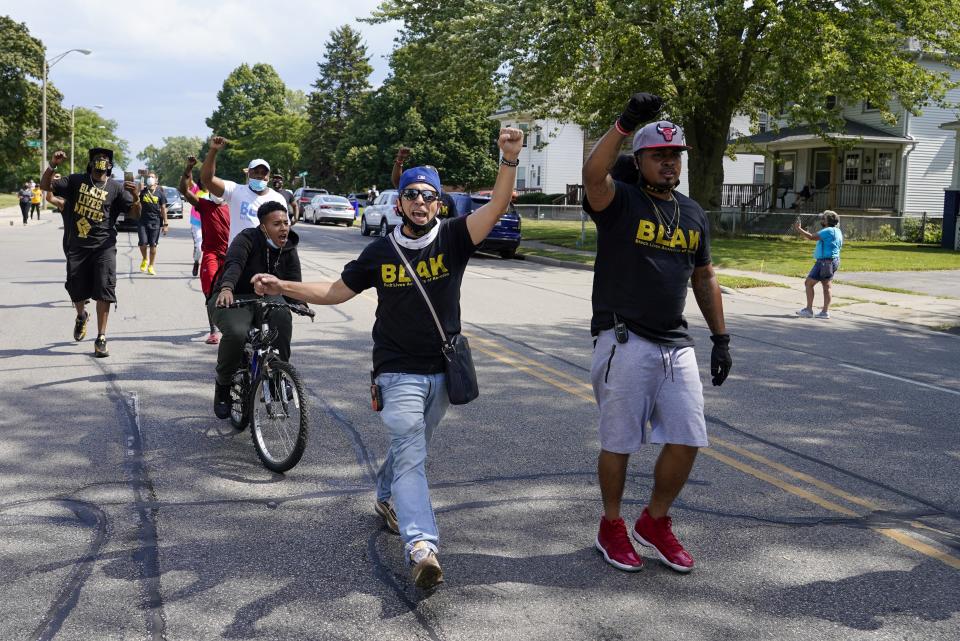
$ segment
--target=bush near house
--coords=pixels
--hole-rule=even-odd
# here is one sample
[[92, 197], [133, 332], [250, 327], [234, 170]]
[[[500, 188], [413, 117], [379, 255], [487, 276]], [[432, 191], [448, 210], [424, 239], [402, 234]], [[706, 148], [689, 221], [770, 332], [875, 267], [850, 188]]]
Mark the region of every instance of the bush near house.
[[540, 192], [528, 192], [518, 196], [515, 201], [516, 204], [551, 204], [558, 199], [564, 197], [563, 193], [555, 194], [547, 194]]

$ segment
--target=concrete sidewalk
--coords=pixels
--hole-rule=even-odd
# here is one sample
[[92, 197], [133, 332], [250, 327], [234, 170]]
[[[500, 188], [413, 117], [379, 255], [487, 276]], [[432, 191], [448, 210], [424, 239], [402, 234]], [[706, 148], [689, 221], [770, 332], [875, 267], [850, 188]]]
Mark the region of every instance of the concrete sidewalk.
[[[832, 317], [850, 316], [905, 323], [937, 330], [960, 328], [960, 299], [927, 295], [890, 292], [862, 287], [849, 283], [836, 283], [831, 288], [833, 296], [830, 310]], [[773, 274], [718, 268], [716, 273], [733, 276], [744, 276], [777, 283], [785, 287], [763, 287], [736, 289], [723, 288], [725, 295], [763, 299], [784, 308], [784, 313], [793, 313], [805, 305], [804, 279]], [[522, 247], [588, 256], [594, 256], [593, 252], [566, 248], [533, 241], [523, 241]], [[588, 265], [538, 256], [526, 255], [525, 260], [553, 265], [559, 265], [581, 269], [593, 269]], [[822, 304], [822, 289], [817, 285], [814, 310], [819, 310], [818, 304]], [[846, 274], [842, 272], [837, 276], [841, 281]]]
[[[28, 221], [27, 225], [23, 225], [21, 211], [18, 204], [12, 207], [0, 208], [0, 233], [11, 228], [24, 228], [41, 224], [47, 224], [54, 222], [61, 226], [62, 222], [61, 216], [57, 211], [44, 208], [41, 208], [40, 220], [34, 219]], [[49, 203], [44, 203], [44, 207], [48, 207]]]

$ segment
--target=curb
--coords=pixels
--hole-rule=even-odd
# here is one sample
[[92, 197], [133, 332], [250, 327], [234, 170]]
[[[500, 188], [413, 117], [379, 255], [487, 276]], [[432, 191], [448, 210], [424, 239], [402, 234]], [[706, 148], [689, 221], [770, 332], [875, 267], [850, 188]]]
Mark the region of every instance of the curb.
[[576, 269], [587, 271], [593, 271], [593, 266], [571, 261], [566, 261], [554, 258], [525, 254], [518, 254], [516, 258], [527, 261], [546, 265]]

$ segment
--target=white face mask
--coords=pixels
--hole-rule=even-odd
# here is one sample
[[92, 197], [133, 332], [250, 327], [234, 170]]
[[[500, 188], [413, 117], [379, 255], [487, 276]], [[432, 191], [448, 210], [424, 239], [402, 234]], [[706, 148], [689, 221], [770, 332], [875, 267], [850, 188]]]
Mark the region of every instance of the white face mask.
[[155, 178], [151, 176], [146, 179], [146, 183], [148, 186], [152, 186], [156, 184], [156, 178]]

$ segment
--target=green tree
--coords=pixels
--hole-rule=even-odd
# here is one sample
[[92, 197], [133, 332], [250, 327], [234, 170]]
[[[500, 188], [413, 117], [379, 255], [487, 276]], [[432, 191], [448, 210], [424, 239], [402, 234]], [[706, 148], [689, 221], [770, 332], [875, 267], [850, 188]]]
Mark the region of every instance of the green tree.
[[391, 62], [394, 73], [378, 90], [365, 98], [359, 110], [343, 132], [338, 150], [338, 164], [343, 167], [346, 185], [353, 190], [375, 184], [379, 187], [391, 186], [390, 177], [397, 148], [404, 145], [412, 149], [408, 165], [429, 164], [436, 166], [445, 185], [470, 189], [492, 185], [497, 173], [497, 154], [496, 141], [499, 124], [490, 118], [497, 105], [497, 98], [492, 83], [475, 89], [470, 100], [462, 100], [460, 95], [439, 90], [423, 91], [423, 81], [413, 68], [405, 65], [406, 50], [400, 49], [394, 52]]
[[[198, 156], [204, 143], [203, 139], [199, 137], [177, 136], [163, 137], [163, 144], [159, 147], [150, 144], [136, 156], [151, 170], [157, 172], [160, 183], [171, 186], [177, 185], [181, 176], [188, 156]], [[195, 175], [194, 180], [198, 179], [198, 175]]]
[[417, 54], [409, 62], [416, 65], [422, 82], [457, 78], [458, 90], [466, 91], [496, 77], [512, 106], [542, 116], [548, 115], [580, 123], [596, 134], [612, 124], [629, 95], [638, 90], [655, 91], [667, 99], [665, 114], [683, 125], [691, 148], [688, 158], [691, 195], [708, 209], [717, 208], [723, 176], [722, 163], [733, 114], [785, 113], [790, 124], [804, 122], [837, 124], [840, 110], [827, 108], [824, 98], [832, 94], [840, 105], [866, 99], [878, 105], [900, 104], [916, 113], [926, 102], [942, 102], [949, 80], [918, 65], [921, 53], [909, 43], [921, 42], [924, 52], [952, 64], [960, 53], [960, 4], [954, 0], [913, 0], [904, 3], [885, 0], [643, 0], [624, 2], [617, 0], [477, 0], [464, 4], [433, 0], [411, 3], [404, 0], [385, 0], [371, 18], [372, 22], [403, 21], [400, 42]]
[[330, 33], [323, 61], [318, 63], [319, 76], [312, 86], [316, 89], [309, 95], [308, 113], [309, 129], [302, 142], [303, 162], [309, 174], [310, 183], [333, 190], [342, 190], [341, 173], [336, 163], [336, 153], [341, 134], [355, 113], [361, 100], [370, 88], [368, 79], [372, 71], [366, 48], [359, 33], [348, 25], [344, 25]]
[[[114, 163], [117, 168], [126, 167], [130, 161], [128, 142], [117, 135], [116, 130], [118, 123], [113, 120], [104, 118], [94, 110], [82, 107], [76, 107], [74, 117], [74, 143], [75, 151], [74, 172], [84, 172], [87, 164], [89, 148], [104, 147], [114, 150]], [[61, 171], [69, 171], [70, 136], [69, 125], [67, 130], [53, 138], [48, 138], [48, 152], [52, 154], [54, 150], [60, 149], [68, 154], [67, 163], [61, 167]], [[68, 122], [69, 124], [69, 111], [67, 111]]]
[[287, 88], [285, 97], [285, 111], [288, 113], [306, 116], [308, 112], [309, 99], [306, 93], [302, 90], [297, 89], [295, 90]]
[[[206, 121], [207, 126], [217, 135], [223, 136], [233, 143], [250, 134], [252, 121], [258, 116], [285, 113], [287, 106], [287, 92], [285, 84], [271, 65], [260, 63], [249, 66], [245, 62], [232, 71], [225, 80], [218, 94], [218, 107]], [[235, 144], [230, 144], [218, 157], [218, 175], [223, 178], [243, 180], [241, 168], [245, 166], [245, 158], [238, 154]], [[203, 152], [207, 151], [204, 144]]]
[[309, 127], [306, 116], [290, 112], [281, 114], [267, 114], [254, 117], [249, 124], [249, 134], [235, 141], [233, 149], [236, 154], [244, 158], [264, 158], [270, 163], [273, 173], [283, 174], [291, 183], [293, 173], [300, 164], [301, 156], [300, 145]]
[[[41, 164], [41, 153], [38, 149], [27, 147], [27, 139], [41, 139], [41, 83], [46, 52], [44, 45], [40, 40], [31, 36], [25, 24], [19, 23], [7, 16], [0, 16], [0, 182], [9, 189], [22, 182], [25, 177], [37, 177]], [[48, 140], [62, 135], [69, 128], [69, 115], [61, 106], [62, 96], [53, 85], [47, 82], [47, 104]]]

